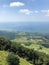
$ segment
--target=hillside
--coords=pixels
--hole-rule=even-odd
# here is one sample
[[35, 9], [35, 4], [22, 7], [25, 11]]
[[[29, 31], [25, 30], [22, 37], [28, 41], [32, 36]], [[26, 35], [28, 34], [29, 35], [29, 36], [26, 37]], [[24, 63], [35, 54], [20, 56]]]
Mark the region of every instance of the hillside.
[[[0, 51], [0, 65], [8, 65], [8, 63], [6, 59], [9, 53], [10, 52], [4, 51]], [[33, 65], [29, 63], [29, 62], [22, 58], [20, 58], [20, 65]]]
[[[13, 58], [17, 56], [19, 56], [19, 60], [20, 60], [19, 65], [32, 65], [32, 64], [36, 65], [37, 64], [37, 65], [43, 64], [43, 65], [46, 64], [47, 65], [47, 62], [49, 64], [49, 34], [48, 33], [44, 33], [44, 34], [43, 33], [32, 33], [32, 32], [12, 32], [12, 31], [9, 31], [9, 32], [8, 31], [1, 31], [0, 34], [1, 36], [0, 36], [0, 64], [2, 64], [2, 65], [8, 65], [9, 64], [9, 62], [7, 62], [7, 60], [6, 60], [8, 55], [10, 55], [11, 52], [12, 52], [12, 54], [14, 54], [14, 57]], [[11, 34], [16, 35], [14, 37]], [[1, 34], [3, 34], [2, 36]], [[1, 33], [1, 32], [3, 32]], [[4, 34], [6, 34], [4, 35]], [[15, 56], [15, 55], [17, 55]], [[37, 62], [37, 61], [39, 61]], [[9, 35], [8, 35], [9, 34]], [[5, 38], [4, 38], [5, 37]], [[13, 38], [12, 37], [13, 37]], [[13, 55], [12, 55], [13, 56]], [[11, 57], [11, 56], [10, 57]], [[14, 61], [15, 62], [15, 61]]]
[[6, 57], [7, 57], [9, 53], [5, 51], [0, 51], [0, 65], [8, 65], [7, 60], [6, 62]]

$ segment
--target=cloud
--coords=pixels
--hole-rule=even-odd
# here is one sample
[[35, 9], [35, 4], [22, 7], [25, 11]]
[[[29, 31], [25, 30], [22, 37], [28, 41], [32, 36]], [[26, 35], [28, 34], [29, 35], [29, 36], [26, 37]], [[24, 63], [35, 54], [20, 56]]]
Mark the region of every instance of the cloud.
[[47, 10], [47, 12], [46, 16], [49, 16], [49, 10]]
[[34, 13], [36, 13], [36, 14], [40, 12], [37, 10], [35, 10]]
[[47, 13], [47, 10], [41, 10], [41, 13]]
[[11, 2], [10, 5], [10, 7], [15, 7], [24, 6], [25, 4], [21, 2]]
[[49, 10], [41, 10], [41, 12], [45, 14], [45, 16], [49, 16]]
[[33, 11], [31, 11], [28, 9], [20, 9], [19, 12], [23, 13], [28, 15], [33, 13]]

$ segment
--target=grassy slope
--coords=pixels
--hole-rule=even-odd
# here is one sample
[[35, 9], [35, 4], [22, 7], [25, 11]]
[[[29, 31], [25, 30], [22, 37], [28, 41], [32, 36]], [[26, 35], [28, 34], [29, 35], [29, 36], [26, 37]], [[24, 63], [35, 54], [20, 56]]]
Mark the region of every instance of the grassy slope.
[[[0, 51], [0, 65], [8, 65], [7, 60], [6, 62], [6, 57], [7, 57], [9, 53], [5, 51]], [[29, 63], [29, 62], [22, 58], [20, 58], [20, 65], [33, 65]]]
[[4, 51], [0, 51], [0, 65], [8, 65], [7, 61], [6, 63], [6, 58], [8, 54], [8, 53]]
[[20, 58], [20, 65], [33, 65], [29, 63], [29, 62], [22, 58]]

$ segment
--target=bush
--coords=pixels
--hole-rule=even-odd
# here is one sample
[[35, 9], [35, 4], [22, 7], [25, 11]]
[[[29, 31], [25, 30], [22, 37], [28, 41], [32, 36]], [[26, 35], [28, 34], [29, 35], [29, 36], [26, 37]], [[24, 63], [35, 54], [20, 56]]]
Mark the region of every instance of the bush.
[[12, 53], [10, 53], [7, 58], [7, 63], [8, 61], [9, 65], [19, 65], [19, 60], [18, 56], [17, 56]]
[[0, 37], [0, 50], [9, 50], [11, 46], [11, 41], [8, 40], [4, 38]]

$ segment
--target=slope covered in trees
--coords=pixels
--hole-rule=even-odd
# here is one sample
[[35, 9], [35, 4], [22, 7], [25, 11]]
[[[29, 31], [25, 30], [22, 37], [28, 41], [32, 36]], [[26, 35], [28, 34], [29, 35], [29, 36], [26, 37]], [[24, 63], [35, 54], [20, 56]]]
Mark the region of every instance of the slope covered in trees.
[[[22, 45], [15, 42], [12, 42], [4, 38], [0, 38], [0, 51], [2, 50], [2, 51], [4, 50], [4, 51], [8, 51], [9, 53], [13, 53], [14, 55], [12, 55], [10, 56], [11, 58], [10, 57], [8, 61], [9, 61], [8, 63], [13, 61], [14, 65], [15, 65], [15, 61], [17, 63], [16, 60], [19, 60], [19, 59], [17, 59], [18, 57], [15, 56], [15, 55], [18, 55], [19, 57], [21, 57], [27, 60], [28, 62], [30, 62], [31, 64], [34, 64], [34, 65], [43, 65], [44, 64], [44, 65], [48, 65], [49, 62], [49, 55], [41, 52], [35, 51], [34, 49], [28, 49], [28, 48], [24, 47]], [[18, 64], [19, 64], [19, 61], [18, 61]], [[9, 61], [11, 59], [11, 61]], [[14, 60], [13, 57], [14, 57]], [[11, 56], [12, 56], [12, 57]], [[7, 58], [8, 59], [8, 58]], [[11, 65], [11, 64], [10, 64]]]

